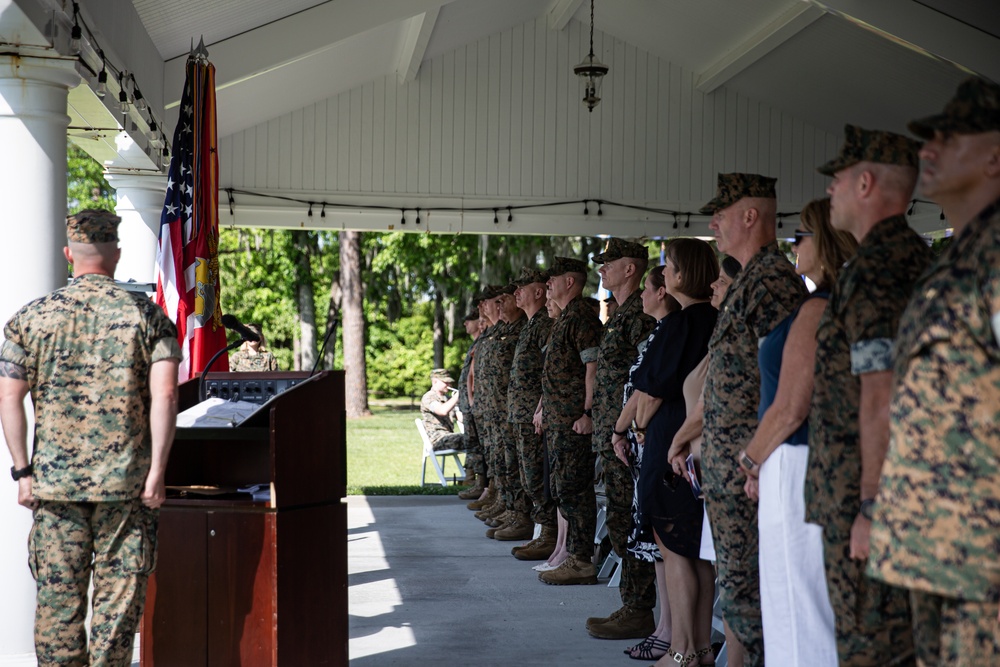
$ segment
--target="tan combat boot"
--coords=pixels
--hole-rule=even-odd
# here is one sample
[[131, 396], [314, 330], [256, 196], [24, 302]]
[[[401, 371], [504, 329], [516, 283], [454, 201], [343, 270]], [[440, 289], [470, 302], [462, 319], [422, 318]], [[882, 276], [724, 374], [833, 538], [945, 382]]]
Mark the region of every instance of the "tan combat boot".
[[584, 558], [571, 554], [560, 566], [552, 570], [539, 573], [539, 580], [549, 585], [594, 585], [598, 582], [594, 565], [589, 558]]
[[467, 508], [470, 510], [479, 511], [490, 505], [494, 502], [496, 495], [494, 487], [491, 486], [486, 488], [486, 495], [481, 498], [482, 499], [475, 500], [467, 504]]
[[555, 550], [557, 533], [556, 527], [543, 525], [540, 536], [524, 545], [513, 548], [511, 553], [515, 558], [526, 561], [547, 560]]
[[527, 514], [517, 513], [513, 514], [513, 520], [494, 534], [494, 539], [501, 541], [523, 540], [531, 538], [534, 532], [534, 524]]
[[[644, 638], [652, 634], [655, 629], [655, 624], [652, 609], [636, 609], [626, 605], [615, 611], [604, 623], [589, 622], [587, 628], [591, 636], [603, 639], [621, 639]], [[587, 619], [592, 622], [599, 619]]]
[[507, 511], [505, 511], [488, 523], [490, 526], [486, 532], [486, 537], [493, 539], [498, 531], [504, 528], [512, 522], [514, 518], [514, 513]]
[[483, 476], [479, 475], [475, 475], [474, 483], [470, 488], [458, 493], [458, 497], [464, 500], [476, 500], [480, 498], [485, 487], [485, 482]]

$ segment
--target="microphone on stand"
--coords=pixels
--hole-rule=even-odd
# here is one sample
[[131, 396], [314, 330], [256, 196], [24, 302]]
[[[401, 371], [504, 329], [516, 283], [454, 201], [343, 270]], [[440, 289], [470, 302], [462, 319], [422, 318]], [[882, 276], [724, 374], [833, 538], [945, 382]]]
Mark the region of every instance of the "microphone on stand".
[[243, 341], [256, 342], [260, 342], [260, 336], [255, 332], [239, 322], [235, 316], [227, 314], [222, 316], [221, 320], [224, 327], [240, 335]]

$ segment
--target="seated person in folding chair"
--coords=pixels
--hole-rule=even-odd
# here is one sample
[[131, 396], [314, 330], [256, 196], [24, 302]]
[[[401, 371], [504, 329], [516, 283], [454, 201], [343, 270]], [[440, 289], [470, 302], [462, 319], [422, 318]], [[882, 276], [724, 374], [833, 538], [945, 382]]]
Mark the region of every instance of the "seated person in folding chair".
[[420, 407], [423, 424], [434, 450], [438, 451], [451, 449], [464, 450], [464, 435], [460, 433], [454, 433], [452, 416], [458, 401], [458, 391], [453, 388], [454, 380], [445, 369], [434, 369], [431, 374], [432, 388], [421, 397]]

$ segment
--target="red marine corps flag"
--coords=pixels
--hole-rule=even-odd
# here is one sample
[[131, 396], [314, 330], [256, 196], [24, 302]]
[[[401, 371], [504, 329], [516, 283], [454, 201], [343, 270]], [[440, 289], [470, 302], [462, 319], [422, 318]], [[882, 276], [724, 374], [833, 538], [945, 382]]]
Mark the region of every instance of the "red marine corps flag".
[[[218, 168], [214, 68], [200, 46], [188, 59], [179, 117], [174, 133], [165, 201], [161, 217], [157, 257], [157, 302], [176, 325], [183, 354], [178, 380], [184, 381], [200, 373], [213, 355], [226, 346], [226, 332], [221, 323], [220, 290], [218, 253]], [[222, 358], [213, 365], [212, 371], [228, 370], [228, 360]]]

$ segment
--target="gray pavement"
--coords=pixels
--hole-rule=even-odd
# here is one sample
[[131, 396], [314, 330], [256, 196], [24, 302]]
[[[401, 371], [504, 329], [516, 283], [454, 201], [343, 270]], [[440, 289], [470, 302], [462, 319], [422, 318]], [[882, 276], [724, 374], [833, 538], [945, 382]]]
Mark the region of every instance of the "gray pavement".
[[623, 654], [624, 648], [638, 641], [595, 640], [586, 633], [585, 618], [594, 615], [607, 615], [621, 605], [618, 589], [607, 587], [605, 579], [595, 586], [550, 586], [540, 583], [530, 564], [511, 557], [510, 548], [520, 542], [498, 542], [484, 537], [485, 528], [465, 506], [465, 502], [451, 496], [352, 497], [348, 497], [348, 546], [350, 653], [352, 667], [441, 664], [496, 665], [640, 665]]

